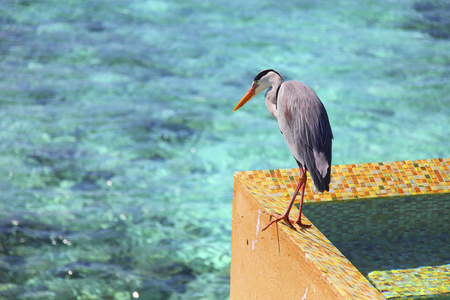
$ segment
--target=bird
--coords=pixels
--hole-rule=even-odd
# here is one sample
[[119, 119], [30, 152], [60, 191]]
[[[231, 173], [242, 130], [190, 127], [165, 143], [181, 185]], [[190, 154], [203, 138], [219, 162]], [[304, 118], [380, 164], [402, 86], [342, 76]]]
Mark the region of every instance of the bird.
[[[308, 86], [298, 81], [284, 81], [280, 73], [272, 69], [264, 69], [256, 75], [250, 88], [234, 108], [233, 112], [240, 108], [256, 95], [267, 89], [265, 96], [265, 103], [268, 110], [277, 121], [281, 132], [291, 153], [297, 162], [299, 169], [299, 180], [292, 198], [284, 214], [280, 215], [269, 212], [265, 212], [275, 218], [262, 231], [268, 228], [275, 223], [283, 221], [294, 230], [293, 223], [305, 228], [310, 228], [310, 224], [302, 223], [302, 212], [305, 189], [307, 182], [307, 172], [310, 174], [315, 192], [329, 191], [331, 176], [332, 144], [333, 136], [327, 112], [322, 102], [314, 91]], [[297, 219], [290, 219], [289, 213], [300, 190], [299, 215]]]

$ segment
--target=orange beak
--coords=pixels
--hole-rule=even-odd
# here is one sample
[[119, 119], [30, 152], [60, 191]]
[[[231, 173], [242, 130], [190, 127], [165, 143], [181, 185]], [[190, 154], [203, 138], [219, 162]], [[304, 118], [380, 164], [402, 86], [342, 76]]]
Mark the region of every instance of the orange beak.
[[233, 110], [233, 112], [237, 110], [250, 100], [254, 95], [255, 97], [255, 91], [256, 89], [259, 85], [255, 82], [254, 81], [251, 87], [244, 96], [235, 107]]

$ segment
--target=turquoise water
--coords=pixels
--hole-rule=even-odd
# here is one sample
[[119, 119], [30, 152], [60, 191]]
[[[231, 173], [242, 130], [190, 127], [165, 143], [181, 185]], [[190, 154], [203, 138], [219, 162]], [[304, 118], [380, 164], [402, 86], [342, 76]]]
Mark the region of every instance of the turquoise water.
[[334, 134], [333, 164], [449, 157], [450, 101], [450, 5], [445, 1], [341, 1], [337, 2], [317, 1], [198, 1], [2, 0], [0, 4], [0, 187], [0, 298], [39, 299], [223, 299], [228, 297], [233, 173], [238, 170], [291, 168], [296, 166], [274, 121], [259, 95], [236, 113], [230, 113], [261, 69], [274, 68], [287, 78], [299, 80], [313, 87], [327, 108]]

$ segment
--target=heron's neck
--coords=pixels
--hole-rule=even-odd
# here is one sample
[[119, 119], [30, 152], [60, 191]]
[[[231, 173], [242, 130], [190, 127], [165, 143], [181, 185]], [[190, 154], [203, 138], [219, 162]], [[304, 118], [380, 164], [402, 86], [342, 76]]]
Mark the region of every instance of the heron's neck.
[[266, 106], [270, 113], [277, 119], [277, 98], [278, 90], [280, 86], [283, 82], [281, 78], [275, 82], [273, 82], [271, 87], [267, 90], [265, 96], [265, 100]]

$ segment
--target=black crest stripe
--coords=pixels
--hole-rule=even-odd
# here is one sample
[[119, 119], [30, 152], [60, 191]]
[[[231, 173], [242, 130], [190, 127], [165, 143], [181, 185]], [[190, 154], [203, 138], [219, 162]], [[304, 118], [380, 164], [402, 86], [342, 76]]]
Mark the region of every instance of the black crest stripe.
[[276, 73], [277, 74], [282, 78], [281, 74], [280, 74], [276, 71], [272, 69], [268, 69], [261, 71], [254, 79], [254, 81], [257, 81], [267, 74], [267, 73], [272, 72]]

